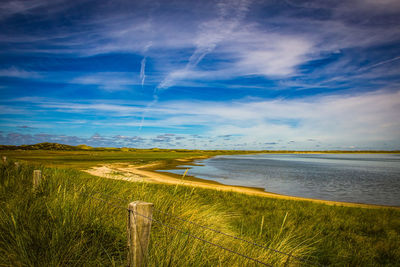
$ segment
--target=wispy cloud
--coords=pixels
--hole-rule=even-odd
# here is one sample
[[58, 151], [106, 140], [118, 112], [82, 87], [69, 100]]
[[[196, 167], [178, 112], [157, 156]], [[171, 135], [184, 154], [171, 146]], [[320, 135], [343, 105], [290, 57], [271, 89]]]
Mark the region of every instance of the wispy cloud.
[[7, 1], [3, 3], [2, 4], [0, 8], [0, 18], [3, 19], [7, 17], [9, 17], [16, 14], [24, 14], [32, 12], [43, 12], [43, 7], [50, 8], [48, 7], [54, 5], [53, 7], [60, 4], [60, 3], [64, 1], [60, 1], [56, 0], [51, 2], [53, 3], [49, 5], [49, 1], [43, 0], [34, 0], [28, 1], [18, 0], [14, 0], [12, 1]]
[[368, 69], [373, 68], [386, 64], [396, 61], [400, 59], [400, 56], [399, 56], [386, 60], [382, 61], [366, 67]]
[[[145, 81], [146, 77], [145, 72], [146, 68], [146, 64], [147, 56], [144, 56], [140, 63], [141, 67], [140, 68], [140, 77], [142, 88], [143, 88]], [[152, 42], [150, 42], [144, 47], [143, 52], [145, 55], [148, 50], [149, 50], [152, 45]]]
[[[164, 90], [176, 84], [176, 79], [180, 80], [185, 79], [187, 74], [199, 64], [207, 54], [211, 53], [221, 41], [228, 37], [239, 24], [247, 11], [251, 1], [247, 0], [221, 0], [216, 4], [217, 12], [217, 17], [209, 21], [203, 22], [198, 26], [198, 32], [194, 42], [195, 46], [195, 50], [189, 58], [185, 66], [181, 69], [170, 72], [165, 77], [153, 90], [153, 100], [148, 104], [147, 108], [150, 108], [158, 102], [159, 96], [158, 97], [159, 90]], [[147, 109], [143, 113], [140, 128], [138, 129], [142, 129], [143, 124], [147, 110]]]
[[[135, 78], [132, 73], [120, 72], [100, 72], [102, 73], [97, 73], [83, 76], [74, 78], [68, 82], [73, 84], [90, 85], [95, 85], [99, 88], [108, 91], [115, 91], [132, 89], [133, 86], [141, 84], [137, 76]], [[144, 82], [144, 78], [142, 78], [142, 82]]]
[[[10, 0], [0, 7], [0, 19], [3, 26], [0, 38], [1, 117], [0, 125], [8, 131], [17, 125], [29, 125], [29, 119], [71, 133], [73, 127], [82, 128], [78, 121], [85, 121], [85, 135], [97, 128], [100, 136], [129, 136], [152, 133], [148, 140], [155, 139], [160, 143], [166, 144], [160, 136], [166, 131], [190, 134], [196, 132], [210, 139], [219, 135], [220, 144], [207, 142], [208, 146], [253, 147], [267, 145], [276, 147], [286, 145], [290, 146], [334, 144], [379, 144], [385, 140], [394, 146], [398, 144], [398, 96], [400, 81], [400, 25], [398, 19], [400, 8], [398, 1], [393, 0], [285, 1], [208, 0], [200, 1], [148, 1], [134, 2], [125, 0], [99, 5], [91, 1]], [[185, 137], [180, 144], [203, 144], [200, 137]]]
[[[396, 118], [400, 111], [400, 94], [396, 92], [379, 92], [361, 95], [333, 96], [326, 96], [287, 100], [239, 101], [231, 103], [226, 103], [207, 101], [185, 102], [161, 102], [155, 107], [148, 108], [147, 115], [151, 120], [145, 122], [146, 127], [179, 128], [189, 130], [194, 126], [203, 128], [202, 133], [206, 137], [236, 135], [235, 142], [242, 142], [253, 143], [258, 141], [265, 143], [271, 140], [296, 141], [297, 146], [309, 147], [315, 145], [311, 140], [317, 140], [322, 143], [339, 146], [341, 144], [356, 144], [364, 147], [376, 145], [380, 145], [385, 142], [391, 142], [394, 146], [399, 146], [400, 121]], [[112, 127], [117, 132], [120, 127], [136, 127], [141, 124], [140, 117], [144, 107], [136, 104], [105, 104], [54, 103], [48, 102], [46, 103], [36, 103], [42, 108], [46, 108], [54, 112], [79, 113], [83, 118], [93, 113], [102, 114], [108, 117], [108, 121], [91, 121], [102, 127]]]
[[146, 57], [144, 57], [141, 61], [141, 63], [140, 76], [142, 88], [144, 86], [145, 78], [146, 77], [145, 73]]
[[159, 89], [166, 89], [169, 87], [174, 85], [176, 78], [182, 78], [200, 63], [206, 55], [214, 51], [218, 44], [230, 36], [239, 25], [248, 10], [251, 1], [247, 0], [227, 0], [223, 1], [219, 1], [216, 5], [217, 11], [217, 17], [209, 21], [201, 23], [198, 28], [198, 32], [194, 42], [195, 46], [195, 50], [189, 58], [187, 63], [183, 69], [173, 71], [156, 87]]
[[0, 69], [0, 77], [10, 77], [14, 78], [33, 79], [37, 79], [43, 77], [37, 72], [24, 70], [16, 67], [14, 66], [11, 67], [6, 69]]
[[16, 107], [5, 105], [0, 105], [0, 114], [8, 115], [21, 114], [30, 114], [28, 113], [30, 112], [25, 109], [20, 107]]

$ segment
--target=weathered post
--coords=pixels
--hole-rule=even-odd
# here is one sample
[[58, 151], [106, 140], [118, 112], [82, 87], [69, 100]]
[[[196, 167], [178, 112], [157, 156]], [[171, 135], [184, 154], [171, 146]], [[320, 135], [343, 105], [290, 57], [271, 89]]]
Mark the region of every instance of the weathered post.
[[41, 170], [34, 170], [33, 175], [33, 188], [34, 190], [37, 189], [41, 181], [42, 175]]
[[2, 160], [4, 164], [5, 162], [6, 164], [7, 158], [6, 156], [2, 156]]
[[127, 227], [128, 241], [128, 267], [140, 267], [144, 266], [146, 261], [150, 236], [151, 227], [152, 221], [153, 203], [149, 203], [141, 201], [131, 202], [128, 206], [128, 223]]

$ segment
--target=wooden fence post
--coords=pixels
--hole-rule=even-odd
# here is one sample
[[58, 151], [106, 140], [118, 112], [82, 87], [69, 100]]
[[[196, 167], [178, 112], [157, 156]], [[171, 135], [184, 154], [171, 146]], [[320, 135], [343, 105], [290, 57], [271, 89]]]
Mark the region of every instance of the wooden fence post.
[[128, 240], [128, 267], [141, 267], [145, 265], [148, 251], [148, 247], [150, 238], [150, 234], [152, 221], [153, 203], [149, 203], [140, 201], [131, 202], [128, 206], [128, 224], [127, 228]]
[[2, 156], [2, 160], [4, 164], [5, 162], [6, 164], [7, 158], [6, 156]]
[[41, 170], [34, 170], [33, 175], [33, 187], [34, 191], [39, 185], [41, 181], [42, 175]]

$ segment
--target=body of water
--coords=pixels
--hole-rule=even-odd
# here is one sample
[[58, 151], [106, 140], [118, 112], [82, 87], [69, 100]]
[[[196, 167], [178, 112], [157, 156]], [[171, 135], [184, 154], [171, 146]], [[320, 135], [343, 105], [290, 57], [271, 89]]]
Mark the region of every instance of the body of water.
[[[258, 154], [254, 155], [241, 155], [219, 156], [213, 158], [197, 161], [197, 166], [189, 166], [189, 174], [196, 177], [219, 182], [223, 184], [257, 187], [262, 188], [266, 191], [280, 194], [310, 198], [338, 201], [385, 205], [400, 206], [400, 154]], [[183, 174], [184, 169], [167, 170], [172, 173]]]

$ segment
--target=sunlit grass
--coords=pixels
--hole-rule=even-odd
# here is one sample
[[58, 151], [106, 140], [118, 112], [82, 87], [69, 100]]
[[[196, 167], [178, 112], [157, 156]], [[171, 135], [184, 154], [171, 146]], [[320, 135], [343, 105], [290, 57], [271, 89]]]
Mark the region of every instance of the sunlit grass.
[[244, 153], [249, 153], [251, 152], [229, 151], [210, 151], [192, 150], [177, 152], [152, 150], [124, 151], [67, 151], [45, 150], [10, 150], [6, 151], [1, 151], [1, 154], [13, 159], [23, 161], [27, 161], [33, 163], [42, 164], [48, 166], [63, 167], [81, 169], [92, 167], [98, 164], [111, 163], [147, 164], [157, 161], [163, 161], [165, 164], [173, 166], [180, 162], [176, 162], [177, 159], [187, 158], [191, 158], [220, 155]]
[[[7, 165], [0, 165], [0, 266], [27, 266], [88, 265], [121, 266], [126, 265], [126, 210], [114, 206], [126, 207], [130, 201], [141, 200], [154, 203], [155, 208], [260, 244], [323, 264], [341, 266], [396, 265], [400, 260], [400, 211], [391, 209], [368, 209], [330, 206], [302, 201], [275, 199], [182, 186], [159, 185], [142, 182], [135, 183], [99, 178], [75, 170], [49, 168], [23, 164], [18, 169], [10, 160]], [[255, 266], [253, 262], [169, 229], [154, 222], [151, 237], [148, 262], [148, 266]], [[257, 259], [276, 265], [287, 264], [287, 256], [257, 248], [210, 231], [205, 230], [155, 211], [153, 216], [167, 224]], [[44, 181], [36, 192], [31, 190], [32, 174], [35, 168], [42, 168]], [[105, 199], [113, 205], [108, 205], [89, 196]], [[290, 260], [287, 265], [302, 265], [298, 261]]]
[[[18, 169], [11, 163], [6, 166], [1, 166], [0, 265], [19, 266], [53, 266], [70, 264], [77, 265], [114, 265], [121, 266], [126, 264], [126, 210], [114, 206], [127, 207], [129, 201], [142, 200], [154, 203], [156, 208], [223, 231], [229, 234], [247, 236], [238, 232], [231, 223], [238, 215], [227, 211], [223, 203], [204, 203], [204, 198], [191, 188], [182, 186], [178, 187], [108, 180], [91, 176], [74, 170], [43, 168], [43, 182], [37, 190], [33, 191], [31, 185], [33, 166], [21, 165]], [[251, 261], [222, 250], [157, 224], [153, 223], [149, 253], [149, 266], [231, 266], [253, 265]], [[269, 263], [280, 264], [286, 261], [286, 256], [270, 252], [256, 249], [213, 232], [185, 223], [165, 214], [155, 212], [154, 217], [168, 224], [191, 234]], [[297, 255], [306, 256], [310, 254], [306, 246], [298, 243], [294, 234], [277, 232], [273, 244], [283, 250], [290, 251]], [[106, 199], [111, 205], [98, 200], [96, 198]], [[208, 191], [201, 190], [204, 194]]]

